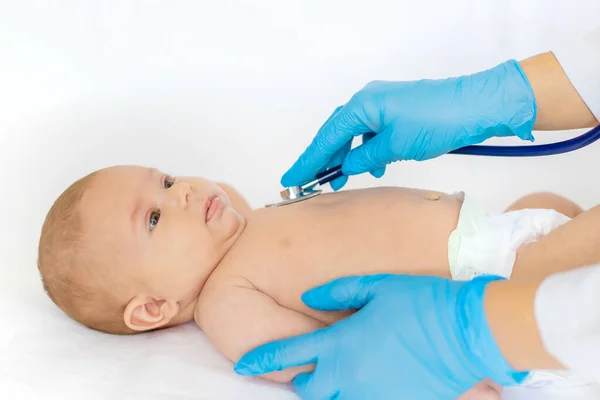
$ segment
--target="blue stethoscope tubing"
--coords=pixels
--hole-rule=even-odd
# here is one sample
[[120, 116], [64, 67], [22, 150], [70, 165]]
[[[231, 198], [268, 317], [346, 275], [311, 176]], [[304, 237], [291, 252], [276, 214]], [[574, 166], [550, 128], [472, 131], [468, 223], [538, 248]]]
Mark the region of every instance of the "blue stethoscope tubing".
[[501, 157], [530, 157], [545, 156], [565, 153], [580, 149], [591, 144], [600, 138], [600, 124], [585, 133], [576, 137], [563, 141], [553, 143], [537, 145], [515, 146], [499, 146], [477, 145], [468, 146], [451, 151], [450, 154]]

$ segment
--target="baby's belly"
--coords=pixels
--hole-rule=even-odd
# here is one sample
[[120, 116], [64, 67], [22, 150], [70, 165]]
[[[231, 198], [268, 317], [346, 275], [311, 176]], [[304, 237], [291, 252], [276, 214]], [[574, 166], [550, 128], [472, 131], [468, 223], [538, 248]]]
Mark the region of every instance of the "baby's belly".
[[456, 227], [462, 201], [455, 196], [442, 193], [401, 188], [377, 188], [322, 195], [310, 200], [280, 208], [259, 210], [250, 220], [242, 241], [236, 246], [237, 274], [244, 276], [259, 290], [267, 294], [282, 306], [298, 311], [330, 324], [349, 313], [324, 313], [306, 307], [301, 300], [301, 295], [307, 290], [339, 277], [385, 273], [395, 273], [442, 276], [449, 277], [447, 244], [449, 235]]

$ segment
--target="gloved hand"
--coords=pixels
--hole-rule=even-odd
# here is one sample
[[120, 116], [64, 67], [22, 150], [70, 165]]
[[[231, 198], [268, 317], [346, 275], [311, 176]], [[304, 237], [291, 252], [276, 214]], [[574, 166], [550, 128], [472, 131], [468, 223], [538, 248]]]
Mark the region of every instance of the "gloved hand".
[[514, 371], [506, 362], [493, 338], [484, 313], [483, 300], [486, 285], [498, 277], [484, 277], [464, 282], [435, 277], [396, 275], [374, 275], [370, 276], [341, 278], [305, 293], [302, 300], [309, 306], [320, 310], [361, 309], [353, 315], [329, 327], [306, 334], [263, 345], [243, 356], [235, 366], [236, 373], [243, 375], [257, 375], [304, 364], [317, 363], [315, 372], [298, 375], [293, 382], [297, 391], [303, 399], [387, 399], [453, 400], [487, 377], [504, 387], [523, 381], [527, 374]]
[[[342, 188], [350, 175], [368, 172], [377, 177], [383, 176], [387, 164], [401, 160], [424, 160], [436, 157], [459, 148], [479, 143], [493, 136], [517, 136], [525, 140], [533, 141], [532, 130], [536, 116], [536, 104], [533, 91], [518, 62], [510, 60], [491, 69], [471, 75], [438, 80], [429, 80], [390, 82], [378, 81], [370, 83], [352, 97], [346, 105], [337, 108], [321, 128], [312, 142], [291, 168], [282, 177], [281, 184], [286, 187], [303, 184], [311, 180], [322, 170], [341, 164], [344, 175], [331, 183], [333, 190]], [[363, 144], [350, 152], [353, 137], [363, 135]]]

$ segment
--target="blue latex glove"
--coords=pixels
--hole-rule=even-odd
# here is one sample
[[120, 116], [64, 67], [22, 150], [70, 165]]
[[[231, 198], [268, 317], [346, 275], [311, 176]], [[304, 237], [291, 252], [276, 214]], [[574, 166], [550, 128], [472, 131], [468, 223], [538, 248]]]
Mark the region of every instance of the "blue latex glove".
[[486, 277], [464, 282], [435, 277], [396, 275], [375, 275], [371, 276], [342, 278], [303, 294], [303, 300], [308, 306], [326, 311], [352, 308], [360, 310], [351, 316], [329, 327], [303, 335], [263, 345], [243, 356], [234, 369], [241, 375], [256, 375], [316, 362], [315, 372], [298, 375], [293, 382], [297, 391], [303, 399], [388, 399], [453, 400], [484, 379], [489, 378], [503, 386], [513, 385], [522, 381], [528, 373], [518, 373], [507, 364], [493, 338], [484, 313], [483, 298], [486, 285], [499, 277]]
[[[312, 142], [287, 173], [282, 177], [281, 184], [286, 187], [303, 184], [311, 180], [322, 170], [341, 164], [344, 176], [332, 182], [331, 187], [336, 190], [342, 188], [350, 175], [368, 172], [377, 177], [383, 176], [387, 164], [401, 160], [424, 160], [436, 157], [458, 148], [480, 143], [494, 136], [517, 136], [525, 140], [533, 141], [532, 130], [536, 116], [536, 104], [533, 91], [518, 62], [510, 60], [491, 69], [471, 75], [438, 80], [429, 80], [392, 82], [378, 81], [370, 83], [352, 97], [346, 105], [337, 108], [320, 129]], [[352, 138], [363, 135], [363, 144], [351, 151]]]

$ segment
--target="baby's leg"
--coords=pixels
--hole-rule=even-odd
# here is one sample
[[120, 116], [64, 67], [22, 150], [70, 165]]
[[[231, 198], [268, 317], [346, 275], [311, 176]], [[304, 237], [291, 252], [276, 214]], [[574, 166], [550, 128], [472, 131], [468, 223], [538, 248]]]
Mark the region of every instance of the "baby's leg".
[[600, 249], [597, 245], [600, 238], [600, 231], [598, 221], [600, 221], [600, 208], [596, 207], [586, 211], [572, 201], [551, 193], [534, 193], [518, 200], [505, 211], [511, 211], [529, 208], [535, 208], [552, 209], [572, 219], [572, 220], [554, 229], [549, 233], [534, 242], [523, 245], [518, 251], [511, 280], [522, 282], [538, 282], [551, 274], [595, 263], [600, 261]]
[[523, 197], [519, 199], [507, 208], [505, 212], [526, 209], [552, 209], [570, 218], [574, 218], [575, 217], [584, 211], [580, 206], [570, 200], [556, 194], [547, 192], [538, 192]]

